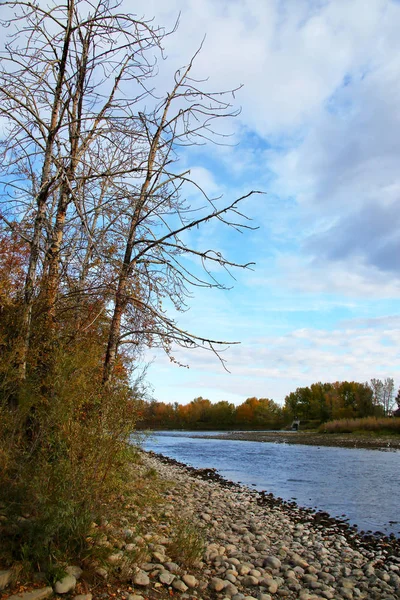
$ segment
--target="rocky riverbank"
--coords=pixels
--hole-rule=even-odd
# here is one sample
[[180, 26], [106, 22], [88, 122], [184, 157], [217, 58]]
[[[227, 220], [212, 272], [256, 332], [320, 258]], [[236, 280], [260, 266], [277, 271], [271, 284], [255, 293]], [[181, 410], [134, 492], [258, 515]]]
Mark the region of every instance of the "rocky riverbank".
[[300, 431], [296, 432], [288, 431], [265, 432], [261, 431], [234, 431], [218, 434], [205, 434], [205, 437], [210, 437], [225, 440], [251, 441], [277, 443], [300, 444], [307, 445], [359, 448], [389, 450], [396, 450], [400, 449], [400, 436], [392, 435], [388, 435], [339, 433], [323, 433], [311, 431]]
[[128, 600], [179, 598], [183, 600], [218, 599], [225, 600], [276, 600], [280, 598], [306, 600], [339, 600], [343, 599], [394, 600], [400, 598], [400, 571], [399, 540], [393, 538], [361, 538], [355, 530], [325, 514], [301, 509], [295, 505], [224, 480], [213, 470], [195, 469], [158, 455], [144, 453], [135, 471], [134, 497], [117, 499], [121, 509], [107, 520], [93, 524], [93, 531], [88, 543], [93, 545], [93, 552], [83, 559], [80, 568], [70, 567], [67, 578], [52, 587], [42, 588], [47, 596], [53, 593], [81, 600], [116, 598]]

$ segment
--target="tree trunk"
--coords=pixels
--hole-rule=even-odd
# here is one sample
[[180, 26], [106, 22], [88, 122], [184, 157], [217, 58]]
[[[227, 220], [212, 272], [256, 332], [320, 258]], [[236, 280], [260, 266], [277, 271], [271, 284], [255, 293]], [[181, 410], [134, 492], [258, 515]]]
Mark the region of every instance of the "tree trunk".
[[53, 157], [53, 151], [56, 135], [59, 125], [59, 117], [62, 99], [62, 88], [64, 81], [71, 35], [72, 22], [75, 0], [68, 0], [68, 19], [65, 33], [62, 56], [59, 65], [59, 69], [56, 87], [54, 95], [49, 131], [47, 138], [42, 170], [40, 190], [36, 200], [37, 208], [33, 236], [31, 242], [31, 248], [24, 290], [24, 301], [22, 313], [22, 321], [17, 354], [17, 375], [19, 383], [22, 384], [26, 377], [27, 359], [30, 341], [32, 313], [40, 250], [40, 243], [46, 212], [47, 202], [52, 186], [51, 168]]

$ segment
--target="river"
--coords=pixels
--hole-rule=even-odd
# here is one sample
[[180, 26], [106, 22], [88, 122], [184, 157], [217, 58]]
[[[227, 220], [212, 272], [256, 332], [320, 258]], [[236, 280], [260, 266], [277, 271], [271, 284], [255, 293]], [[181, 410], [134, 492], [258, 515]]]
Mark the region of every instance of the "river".
[[293, 500], [300, 506], [328, 512], [331, 516], [346, 519], [351, 524], [356, 524], [360, 530], [400, 535], [400, 451], [386, 451], [254, 442], [213, 439], [201, 436], [213, 435], [217, 432], [155, 432], [144, 444], [144, 448], [168, 456], [186, 464], [201, 468], [214, 468], [225, 478], [245, 485], [259, 491], [263, 490], [285, 500]]

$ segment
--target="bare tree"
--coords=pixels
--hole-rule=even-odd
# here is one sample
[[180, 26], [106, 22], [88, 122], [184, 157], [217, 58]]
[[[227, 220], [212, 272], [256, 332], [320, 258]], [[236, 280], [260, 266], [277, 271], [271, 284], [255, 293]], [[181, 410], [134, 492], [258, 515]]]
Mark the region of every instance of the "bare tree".
[[[182, 330], [163, 306], [165, 300], [181, 311], [193, 286], [225, 287], [216, 276], [216, 270], [249, 266], [231, 261], [213, 248], [200, 249], [188, 242], [188, 234], [213, 222], [241, 232], [252, 227], [238, 205], [254, 191], [225, 204], [220, 198], [209, 198], [187, 170], [179, 169], [179, 148], [220, 140], [214, 126], [218, 120], [236, 115], [229, 102], [232, 92], [208, 91], [208, 83], [194, 80], [191, 75], [194, 59], [176, 75], [170, 93], [160, 99], [150, 87], [156, 68], [155, 52], [162, 56], [162, 42], [165, 32], [144, 19], [119, 12], [119, 0], [63, 0], [48, 9], [22, 0], [1, 2], [15, 9], [20, 32], [13, 34], [0, 61], [0, 112], [8, 132], [2, 141], [1, 190], [3, 223], [17, 231], [30, 246], [25, 285], [18, 356], [19, 380], [25, 379], [34, 305], [40, 294], [40, 309], [46, 318], [45, 333], [54, 342], [59, 312], [74, 304], [79, 308], [85, 297], [99, 298], [99, 310], [109, 318], [102, 383], [110, 384], [120, 348], [140, 349], [144, 345], [157, 345], [169, 352], [173, 344], [205, 347], [218, 354], [217, 345], [225, 342]], [[193, 188], [203, 204], [192, 206], [187, 198]], [[85, 321], [79, 317], [76, 321], [77, 331], [85, 331]]]
[[373, 396], [374, 404], [382, 407], [385, 415], [389, 415], [390, 414], [395, 402], [394, 395], [394, 379], [388, 377], [383, 381], [379, 379], [373, 378], [370, 382], [370, 386], [373, 391]]
[[[94, 4], [83, 0], [66, 0], [50, 8], [24, 1], [2, 2], [18, 11], [11, 23], [18, 22], [18, 33], [13, 33], [1, 57], [0, 76], [0, 113], [6, 125], [7, 134], [2, 142], [2, 189], [7, 205], [1, 215], [8, 224], [19, 221], [18, 232], [23, 230], [30, 247], [25, 286], [18, 363], [19, 378], [24, 380], [38, 273], [41, 267], [43, 275], [40, 285], [48, 303], [48, 315], [53, 318], [59, 285], [59, 269], [64, 227], [70, 205], [74, 204], [71, 211], [76, 220], [82, 219], [79, 208], [80, 192], [87, 179], [100, 179], [111, 176], [108, 164], [103, 171], [90, 171], [93, 161], [87, 164], [91, 146], [101, 139], [104, 146], [116, 144], [122, 134], [129, 136], [131, 144], [135, 144], [136, 134], [134, 107], [148, 92], [143, 84], [152, 76], [155, 62], [146, 55], [150, 49], [159, 48], [164, 33], [147, 22], [118, 12], [119, 2], [100, 0]], [[136, 168], [131, 161], [128, 172]], [[14, 218], [8, 219], [10, 210]], [[33, 218], [33, 228], [28, 224]]]
[[[179, 172], [175, 151], [179, 147], [214, 141], [216, 134], [213, 128], [215, 120], [235, 115], [224, 93], [205, 92], [190, 75], [195, 56], [188, 65], [176, 73], [173, 88], [151, 113], [140, 115], [146, 134], [148, 146], [145, 151], [145, 171], [139, 186], [125, 184], [123, 195], [129, 200], [131, 217], [126, 229], [125, 251], [117, 278], [114, 306], [104, 366], [103, 383], [109, 383], [120, 343], [137, 345], [137, 335], [143, 332], [143, 321], [154, 343], [159, 343], [167, 352], [173, 343], [187, 347], [204, 346], [217, 354], [216, 345], [227, 343], [198, 336], [192, 332], [184, 331], [160, 309], [160, 298], [167, 297], [178, 310], [183, 306], [186, 293], [193, 286], [224, 287], [212, 273], [212, 266], [244, 268], [250, 265], [233, 263], [215, 250], [198, 250], [185, 243], [183, 235], [215, 220], [240, 232], [252, 228], [237, 206], [255, 191], [219, 207], [219, 199], [210, 199], [198, 183], [192, 180], [189, 172]], [[189, 186], [195, 186], [205, 201], [199, 216], [184, 196]], [[198, 258], [202, 263], [203, 275], [198, 274], [183, 263], [189, 256]], [[148, 317], [138, 323], [137, 312]]]

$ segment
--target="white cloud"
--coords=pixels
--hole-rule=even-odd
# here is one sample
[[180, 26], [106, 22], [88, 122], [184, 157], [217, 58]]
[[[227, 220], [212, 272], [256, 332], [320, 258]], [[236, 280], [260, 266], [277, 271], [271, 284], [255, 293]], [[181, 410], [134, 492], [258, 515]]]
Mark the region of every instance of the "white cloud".
[[[397, 342], [400, 335], [399, 318], [390, 329], [378, 330], [374, 327], [347, 327], [330, 330], [310, 328], [296, 329], [285, 335], [247, 339], [239, 346], [232, 347], [223, 354], [228, 361], [230, 374], [224, 372], [221, 366], [210, 353], [198, 351], [176, 351], [176, 357], [183, 362], [190, 361], [191, 367], [188, 371], [175, 369], [165, 371], [164, 375], [172, 376], [181, 388], [178, 400], [182, 402], [192, 400], [191, 396], [187, 397], [186, 387], [195, 390], [198, 384], [197, 395], [203, 394], [202, 390], [209, 387], [214, 389], [212, 401], [231, 398], [239, 402], [250, 396], [271, 397], [282, 403], [286, 394], [300, 386], [306, 386], [318, 381], [338, 381], [345, 380], [366, 381], [374, 377], [381, 377], [391, 376], [399, 380], [400, 374], [399, 362], [400, 354]], [[164, 385], [160, 392], [160, 399], [166, 399]], [[159, 358], [158, 365], [166, 365], [166, 359]]]

